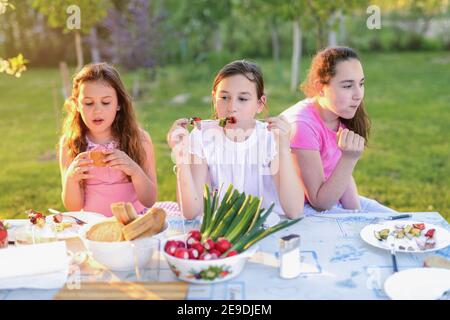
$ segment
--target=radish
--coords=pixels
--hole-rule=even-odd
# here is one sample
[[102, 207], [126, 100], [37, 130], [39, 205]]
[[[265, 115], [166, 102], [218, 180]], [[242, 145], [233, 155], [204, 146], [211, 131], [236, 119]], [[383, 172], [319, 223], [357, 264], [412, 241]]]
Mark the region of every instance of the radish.
[[181, 259], [189, 259], [189, 254], [187, 249], [178, 247], [175, 251], [175, 252], [174, 256]]

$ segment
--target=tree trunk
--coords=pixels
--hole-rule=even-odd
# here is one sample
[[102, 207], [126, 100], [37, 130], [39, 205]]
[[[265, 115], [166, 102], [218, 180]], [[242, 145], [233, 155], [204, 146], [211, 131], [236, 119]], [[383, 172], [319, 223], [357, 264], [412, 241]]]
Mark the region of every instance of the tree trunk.
[[336, 17], [337, 19], [336, 13], [332, 13], [329, 18], [328, 21], [328, 46], [337, 46], [337, 34], [335, 29], [335, 25]]
[[275, 65], [277, 66], [279, 65], [280, 57], [280, 45], [279, 36], [274, 17], [273, 16], [270, 20], [269, 25], [271, 33], [272, 50], [273, 60]]
[[77, 65], [77, 71], [81, 70], [84, 64], [83, 57], [82, 46], [81, 35], [79, 31], [75, 31], [75, 45], [76, 49]]
[[217, 25], [214, 31], [214, 50], [217, 52], [221, 52], [223, 48], [222, 40], [221, 35], [220, 29], [220, 25]]
[[345, 18], [344, 14], [341, 13], [339, 17], [339, 39], [341, 44], [346, 45], [347, 43], [347, 35], [345, 25]]
[[302, 34], [300, 24], [300, 18], [296, 18], [293, 22], [293, 52], [292, 56], [291, 77], [291, 81], [290, 90], [294, 92], [297, 88], [299, 80], [300, 68], [301, 63], [302, 39]]
[[98, 47], [98, 43], [97, 32], [96, 27], [93, 27], [90, 35], [91, 53], [91, 58], [93, 63], [97, 63], [100, 62], [101, 58], [100, 57], [100, 53]]

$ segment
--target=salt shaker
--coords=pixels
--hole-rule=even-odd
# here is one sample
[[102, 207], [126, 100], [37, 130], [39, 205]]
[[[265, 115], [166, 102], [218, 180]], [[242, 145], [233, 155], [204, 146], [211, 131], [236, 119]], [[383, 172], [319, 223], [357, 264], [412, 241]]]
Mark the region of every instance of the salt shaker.
[[289, 279], [297, 277], [300, 273], [300, 252], [299, 248], [300, 242], [300, 235], [296, 234], [291, 234], [280, 238], [280, 277], [282, 278]]

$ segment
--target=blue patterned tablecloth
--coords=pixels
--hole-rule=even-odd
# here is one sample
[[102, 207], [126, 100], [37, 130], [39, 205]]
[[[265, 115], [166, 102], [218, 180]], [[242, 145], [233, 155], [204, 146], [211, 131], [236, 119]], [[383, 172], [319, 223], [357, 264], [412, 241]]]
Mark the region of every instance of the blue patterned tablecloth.
[[[373, 222], [375, 218], [388, 216], [380, 213], [351, 214], [327, 214], [308, 216], [296, 224], [266, 238], [259, 242], [259, 250], [246, 264], [245, 268], [239, 276], [226, 282], [210, 285], [189, 285], [187, 300], [199, 300], [222, 299], [228, 300], [241, 299], [263, 300], [268, 299], [388, 299], [383, 289], [384, 281], [393, 273], [390, 253], [385, 250], [373, 247], [362, 240], [359, 234], [363, 227]], [[288, 280], [279, 277], [278, 254], [279, 237], [294, 233], [301, 235], [301, 273], [297, 278]], [[422, 267], [424, 259], [429, 255], [439, 255], [450, 259], [450, 247], [430, 253], [397, 253], [399, 271], [411, 268]], [[144, 281], [178, 281], [161, 255], [157, 264], [153, 264], [152, 269], [143, 270], [140, 279]], [[0, 299], [52, 299], [58, 290], [41, 290], [19, 289], [0, 291]], [[104, 281], [118, 278], [124, 281], [138, 281], [135, 272], [113, 272], [103, 269], [98, 272], [80, 273], [78, 281]], [[450, 225], [438, 212], [412, 212], [412, 219], [431, 223], [450, 230]], [[186, 223], [179, 217], [171, 216], [170, 221], [171, 229], [169, 234], [174, 234], [198, 227], [198, 221], [190, 221]], [[75, 281], [70, 276], [68, 281]]]

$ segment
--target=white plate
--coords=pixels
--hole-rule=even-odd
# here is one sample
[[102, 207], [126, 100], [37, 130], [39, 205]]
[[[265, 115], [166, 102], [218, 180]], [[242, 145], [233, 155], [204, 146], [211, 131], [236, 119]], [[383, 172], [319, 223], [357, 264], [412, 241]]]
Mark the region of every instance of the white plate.
[[386, 293], [391, 299], [398, 300], [433, 300], [437, 299], [448, 289], [450, 289], [450, 270], [438, 268], [414, 268], [392, 274], [384, 283], [384, 289]]
[[[80, 211], [75, 212], [63, 212], [63, 218], [63, 222], [74, 222], [72, 227], [64, 229], [64, 230], [57, 233], [58, 239], [66, 239], [76, 237], [79, 235], [80, 230], [82, 226], [76, 224], [74, 218], [64, 216], [65, 215], [71, 215], [89, 224], [105, 219], [106, 217], [100, 214], [92, 212]], [[10, 219], [5, 221], [10, 225], [10, 229], [8, 231], [8, 241], [15, 241], [14, 232], [15, 229], [30, 223], [29, 219]], [[49, 215], [45, 217], [47, 222], [53, 222], [53, 215]]]
[[415, 243], [415, 238], [411, 239], [395, 239], [395, 243], [401, 245], [408, 246], [408, 244], [413, 244], [414, 250], [405, 250], [397, 248], [396, 249], [397, 252], [406, 252], [423, 253], [430, 252], [442, 249], [450, 245], [450, 232], [443, 228], [429, 223], [417, 221], [389, 221], [379, 224], [371, 224], [366, 226], [361, 230], [360, 235], [363, 240], [369, 244], [376, 247], [381, 249], [390, 250], [390, 248], [385, 240], [380, 242], [374, 235], [374, 231], [379, 231], [388, 227], [392, 232], [397, 224], [408, 224], [425, 223], [425, 230], [432, 229], [436, 229], [434, 236], [436, 243], [434, 248], [424, 250], [420, 250]]
[[[63, 222], [73, 222], [72, 227], [63, 230], [57, 233], [58, 239], [65, 239], [74, 237], [78, 236], [82, 226], [75, 223], [75, 219], [67, 216], [68, 215], [75, 217], [87, 223], [88, 224], [92, 224], [107, 218], [101, 214], [92, 212], [82, 211], [78, 211], [76, 212], [62, 212], [63, 216]], [[47, 221], [53, 221], [53, 215], [47, 216]]]

